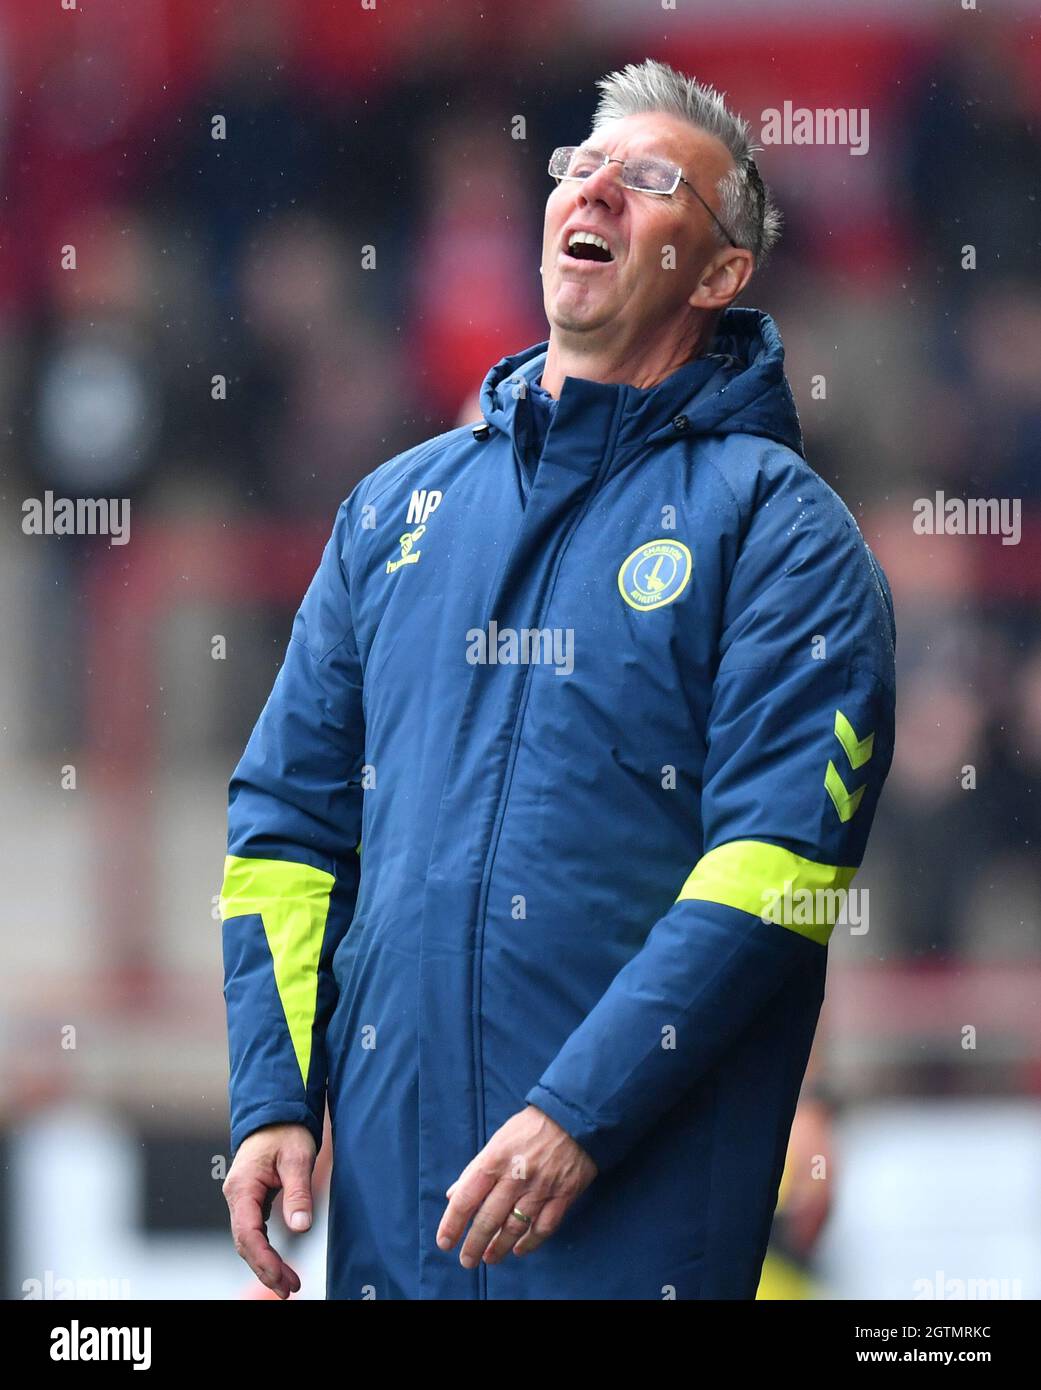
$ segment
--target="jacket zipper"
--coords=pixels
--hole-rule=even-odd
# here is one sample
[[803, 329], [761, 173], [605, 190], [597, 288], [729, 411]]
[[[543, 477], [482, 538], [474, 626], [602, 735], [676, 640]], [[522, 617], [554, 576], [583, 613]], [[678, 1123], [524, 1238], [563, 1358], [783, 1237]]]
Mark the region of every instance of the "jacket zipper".
[[[483, 947], [490, 882], [516, 763], [519, 730], [526, 710], [532, 672], [530, 664], [524, 673], [523, 685], [513, 722], [508, 760], [484, 863], [478, 908], [472, 992], [472, 1012], [474, 1039], [473, 1059], [475, 1083], [476, 1123], [480, 1151], [488, 1141], [485, 1126], [481, 1026], [481, 986], [483, 967]], [[611, 464], [624, 410], [624, 398], [620, 396], [604, 453], [604, 458], [585, 499], [571, 525], [561, 539], [553, 561], [555, 568], [537, 618], [537, 626], [541, 628], [543, 618], [552, 600], [560, 568], [566, 549], [601, 488]], [[483, 1261], [479, 1264], [479, 1299], [487, 1300], [487, 1267]]]

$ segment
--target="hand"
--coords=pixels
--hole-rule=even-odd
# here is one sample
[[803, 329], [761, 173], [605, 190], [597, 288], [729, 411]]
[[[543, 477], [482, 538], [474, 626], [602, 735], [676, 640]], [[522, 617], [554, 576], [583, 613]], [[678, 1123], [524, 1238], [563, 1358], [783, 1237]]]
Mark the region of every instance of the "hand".
[[302, 1232], [310, 1228], [312, 1216], [311, 1176], [316, 1156], [315, 1142], [307, 1127], [297, 1124], [277, 1124], [260, 1128], [242, 1141], [222, 1189], [229, 1208], [235, 1248], [261, 1282], [284, 1300], [302, 1287], [297, 1273], [285, 1263], [267, 1240], [267, 1223], [275, 1193], [283, 1190], [283, 1216], [289, 1229]]
[[812, 1251], [829, 1213], [833, 1183], [820, 1177], [817, 1171], [821, 1157], [826, 1161], [828, 1178], [832, 1177], [832, 1135], [830, 1111], [817, 1101], [808, 1099], [799, 1102], [789, 1141], [787, 1158], [788, 1178], [787, 1189], [781, 1209], [793, 1244], [801, 1256], [808, 1257]]
[[[487, 1265], [499, 1262], [512, 1248], [517, 1256], [531, 1253], [556, 1231], [571, 1204], [598, 1174], [596, 1164], [570, 1135], [538, 1108], [530, 1105], [510, 1118], [494, 1135], [445, 1193], [450, 1199], [436, 1235], [438, 1247], [446, 1251], [455, 1245], [469, 1221], [473, 1220], [459, 1256], [463, 1268], [474, 1268], [483, 1257]], [[515, 1206], [532, 1220], [523, 1223], [512, 1214]]]

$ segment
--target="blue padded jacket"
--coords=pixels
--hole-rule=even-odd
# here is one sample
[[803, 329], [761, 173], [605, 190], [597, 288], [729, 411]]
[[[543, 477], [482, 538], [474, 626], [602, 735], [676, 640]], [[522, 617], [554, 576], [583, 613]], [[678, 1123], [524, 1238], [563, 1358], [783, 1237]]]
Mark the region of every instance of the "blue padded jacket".
[[[649, 390], [566, 378], [540, 453], [528, 396], [545, 363], [545, 342], [499, 362], [482, 386], [483, 424], [454, 429], [390, 460], [361, 482], [341, 507], [270, 695], [230, 783], [228, 860], [222, 896], [233, 1147], [264, 1123], [300, 1121], [320, 1140], [327, 1098], [334, 1133], [327, 1295], [336, 1298], [754, 1298], [794, 1111], [823, 997], [828, 940], [864, 848], [893, 751], [895, 626], [888, 585], [846, 506], [806, 463], [776, 325], [755, 309], [728, 309], [710, 350]], [[467, 1271], [434, 1244], [448, 1186], [509, 1116], [533, 1103], [587, 1149], [601, 1170], [551, 1239], [533, 1255]]]

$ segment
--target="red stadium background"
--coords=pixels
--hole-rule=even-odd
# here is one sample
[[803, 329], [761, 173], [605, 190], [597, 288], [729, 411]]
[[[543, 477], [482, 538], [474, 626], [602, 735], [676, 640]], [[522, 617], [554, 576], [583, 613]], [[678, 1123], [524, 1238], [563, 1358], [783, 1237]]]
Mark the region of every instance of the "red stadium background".
[[[768, 108], [867, 108], [870, 148], [769, 145], [759, 162], [786, 215], [785, 238], [744, 299], [777, 317], [812, 463], [848, 503], [894, 584], [898, 623], [899, 721], [896, 757], [864, 871], [869, 929], [837, 929], [813, 1079], [828, 1101], [806, 1104], [794, 1143], [829, 1158], [826, 1181], [786, 1187], [765, 1296], [914, 1299], [940, 1278], [986, 1281], [1003, 1298], [1041, 1295], [1041, 624], [1041, 27], [1035, 5], [755, 0], [669, 9], [649, 0], [535, 0], [502, 10], [476, 0], [250, 0], [82, 0], [72, 9], [0, 3], [0, 580], [0, 800], [5, 828], [0, 1116], [0, 1277], [8, 1299], [66, 1280], [103, 1296], [236, 1298], [250, 1285], [225, 1233], [226, 1058], [217, 913], [227, 777], [265, 696], [339, 500], [391, 454], [476, 414], [475, 392], [494, 361], [547, 335], [537, 271], [549, 149], [584, 138], [599, 75], [626, 62], [656, 56], [720, 87], [757, 130]], [[131, 539], [25, 534], [23, 501], [52, 494], [129, 500]], [[1021, 538], [915, 533], [915, 502], [936, 496], [1017, 499]], [[305, 1296], [321, 1296], [321, 1227], [304, 1240]]]

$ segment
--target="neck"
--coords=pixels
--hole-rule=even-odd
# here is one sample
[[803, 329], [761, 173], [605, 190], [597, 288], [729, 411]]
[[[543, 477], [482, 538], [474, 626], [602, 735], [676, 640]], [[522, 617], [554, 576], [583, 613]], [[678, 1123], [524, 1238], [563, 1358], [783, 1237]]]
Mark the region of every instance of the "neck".
[[682, 338], [671, 337], [656, 343], [643, 342], [619, 347], [616, 335], [614, 341], [600, 341], [598, 336], [570, 333], [551, 325], [546, 360], [541, 377], [541, 385], [554, 399], [559, 397], [565, 377], [575, 377], [606, 384], [622, 384], [645, 390], [656, 386], [683, 365], [707, 351], [716, 324], [701, 321]]

